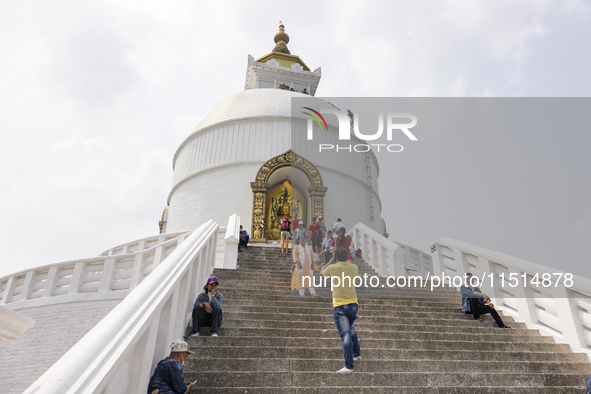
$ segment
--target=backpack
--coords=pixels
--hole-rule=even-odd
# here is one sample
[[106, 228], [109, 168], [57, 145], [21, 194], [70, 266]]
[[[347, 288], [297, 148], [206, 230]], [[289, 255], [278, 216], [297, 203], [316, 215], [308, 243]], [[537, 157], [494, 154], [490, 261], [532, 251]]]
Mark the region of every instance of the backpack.
[[283, 219], [281, 223], [280, 231], [289, 231], [289, 221], [287, 219]]

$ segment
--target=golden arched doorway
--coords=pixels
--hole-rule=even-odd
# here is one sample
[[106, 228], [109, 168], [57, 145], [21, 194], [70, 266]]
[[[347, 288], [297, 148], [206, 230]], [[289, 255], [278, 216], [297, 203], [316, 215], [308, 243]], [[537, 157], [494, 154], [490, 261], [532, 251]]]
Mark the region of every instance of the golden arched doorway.
[[[272, 197], [269, 192], [270, 185], [269, 178], [273, 172], [281, 168], [290, 167], [300, 170], [308, 179], [310, 185], [307, 190], [309, 197], [310, 205], [306, 210], [311, 212], [312, 216], [323, 216], [324, 212], [324, 197], [328, 188], [323, 186], [322, 178], [319, 171], [311, 162], [292, 151], [288, 150], [283, 154], [273, 157], [262, 165], [257, 173], [255, 181], [250, 183], [253, 193], [253, 209], [252, 213], [251, 242], [266, 242], [267, 238], [267, 234], [270, 230], [272, 235], [272, 227], [273, 223], [269, 222], [270, 216], [265, 219], [263, 228], [263, 220], [267, 216], [266, 212], [268, 197]], [[282, 208], [276, 202], [277, 208]], [[278, 190], [276, 186], [272, 191]], [[305, 218], [303, 211], [301, 217]], [[294, 187], [291, 191], [298, 190]], [[293, 218], [293, 212], [289, 213]], [[301, 197], [305, 202], [306, 198]]]
[[306, 199], [302, 193], [288, 181], [286, 179], [283, 183], [278, 185], [269, 191], [266, 199], [265, 214], [265, 223], [267, 224], [265, 234], [267, 240], [280, 240], [280, 231], [279, 229], [281, 220], [285, 215], [290, 219], [294, 217], [305, 218], [307, 213], [307, 206]]

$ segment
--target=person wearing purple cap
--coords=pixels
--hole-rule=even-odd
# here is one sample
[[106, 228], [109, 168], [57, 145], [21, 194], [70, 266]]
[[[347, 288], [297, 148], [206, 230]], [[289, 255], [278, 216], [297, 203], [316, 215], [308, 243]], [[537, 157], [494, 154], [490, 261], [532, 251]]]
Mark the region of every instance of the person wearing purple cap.
[[222, 323], [222, 308], [223, 294], [217, 291], [219, 282], [217, 277], [213, 276], [210, 276], [205, 286], [203, 292], [199, 294], [193, 308], [192, 316], [193, 322], [193, 332], [192, 336], [196, 337], [199, 336], [200, 327], [211, 327], [211, 337], [218, 337], [217, 333]]

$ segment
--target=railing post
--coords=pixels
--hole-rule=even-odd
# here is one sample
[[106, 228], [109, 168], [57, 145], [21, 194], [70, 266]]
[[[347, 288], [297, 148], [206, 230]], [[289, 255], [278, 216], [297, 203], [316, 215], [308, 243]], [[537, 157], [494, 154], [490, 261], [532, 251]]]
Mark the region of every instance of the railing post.
[[143, 253], [139, 253], [135, 256], [134, 261], [130, 283], [130, 289], [132, 289], [136, 287], [140, 283], [140, 279], [142, 276], [143, 263], [144, 259], [145, 258]]
[[[531, 293], [527, 287], [523, 287], [521, 281], [521, 271], [512, 267], [508, 267], [509, 274], [516, 274], [520, 282], [518, 286], [512, 288], [516, 305], [517, 306], [518, 320], [523, 322], [530, 327], [534, 324], [538, 323], [538, 318], [535, 312], [535, 301], [530, 297]], [[499, 292], [493, 289], [493, 297], [502, 299]]]
[[82, 276], [85, 263], [83, 262], [76, 262], [74, 268], [73, 274], [70, 280], [70, 284], [68, 292], [68, 294], [73, 294], [78, 293], [81, 285]]
[[[138, 252], [142, 252], [145, 249], [146, 241], [147, 240], [143, 239], [139, 241], [138, 246]], [[160, 241], [159, 243], [161, 243]]]
[[385, 273], [383, 270], [383, 266], [377, 261], [376, 260], [376, 254], [375, 245], [372, 239], [370, 239], [364, 232], [364, 239], [367, 240], [368, 248], [370, 252], [370, 257], [369, 255], [370, 260], [377, 268], [378, 272], [380, 275], [384, 275]]
[[14, 291], [15, 283], [15, 276], [13, 275], [8, 278], [4, 296], [0, 301], [0, 305], [3, 305], [7, 303], [11, 300]]
[[455, 263], [456, 274], [459, 275], [463, 275], [466, 273], [470, 271], [468, 264], [464, 258], [464, 254], [461, 249], [455, 248], [454, 247], [453, 251]]
[[238, 246], [240, 234], [240, 217], [236, 214], [234, 214], [229, 217], [227, 228], [226, 226], [226, 233], [224, 238], [223, 267], [218, 268], [231, 269], [236, 269], [237, 267]]
[[106, 292], [110, 290], [112, 281], [115, 262], [115, 257], [110, 257], [105, 259], [103, 266], [103, 271], [101, 276], [101, 280], [98, 288], [98, 292]]
[[59, 268], [58, 266], [53, 266], [49, 268], [48, 275], [43, 292], [42, 297], [46, 298], [47, 297], [51, 297], [53, 294], [53, 289], [55, 288], [55, 284], [57, 279], [57, 275]]
[[158, 246], [155, 252], [154, 259], [154, 261], [152, 271], [162, 262], [163, 250], [163, 246]]
[[32, 270], [27, 272], [25, 278], [22, 289], [21, 294], [21, 300], [26, 300], [30, 298], [31, 289], [33, 278], [35, 272], [36, 271]]
[[[478, 258], [478, 268], [488, 275], [492, 273], [494, 278], [495, 274], [494, 263], [487, 259], [481, 256], [477, 256]], [[491, 298], [502, 298], [501, 293], [494, 286], [490, 286], [486, 285], [485, 287], [488, 293]], [[493, 281], [498, 285], [498, 281], [496, 277]], [[486, 278], [485, 280], [486, 284], [491, 282], [486, 282]]]
[[445, 268], [443, 262], [443, 256], [441, 250], [441, 246], [436, 243], [431, 246], [431, 255], [433, 263], [433, 274], [436, 276], [442, 276], [444, 273]]
[[423, 252], [419, 251], [417, 261], [418, 259], [418, 274], [421, 276], [426, 276], [423, 274], [427, 273], [424, 271], [431, 272], [433, 267], [425, 267], [425, 257]]
[[[570, 338], [571, 348], [576, 351], [583, 349], [588, 349], [587, 341], [583, 330], [583, 326], [578, 316], [578, 309], [570, 296], [570, 291], [561, 283], [556, 287], [552, 287], [552, 295], [556, 306], [556, 310], [561, 326], [561, 330], [566, 342], [568, 342], [567, 338]], [[574, 340], [575, 346], [572, 346]], [[576, 349], [577, 345], [579, 349]]]
[[407, 274], [405, 264], [405, 253], [403, 247], [398, 246], [392, 251], [393, 257], [394, 262], [392, 275], [398, 277], [400, 276], [407, 277]]

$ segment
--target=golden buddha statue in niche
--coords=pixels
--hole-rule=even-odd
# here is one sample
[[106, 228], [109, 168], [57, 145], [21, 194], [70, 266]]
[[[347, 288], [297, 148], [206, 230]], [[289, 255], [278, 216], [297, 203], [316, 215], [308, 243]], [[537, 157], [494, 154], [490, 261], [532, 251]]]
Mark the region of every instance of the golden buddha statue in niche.
[[[265, 211], [265, 223], [267, 223], [265, 230], [265, 235], [267, 240], [280, 240], [280, 228], [281, 220], [285, 217], [291, 220], [291, 217], [296, 214], [300, 215], [306, 213], [306, 200], [302, 193], [297, 188], [293, 187], [289, 181], [285, 180], [283, 183], [278, 185], [270, 191], [266, 198]], [[292, 225], [292, 231], [295, 229]]]

